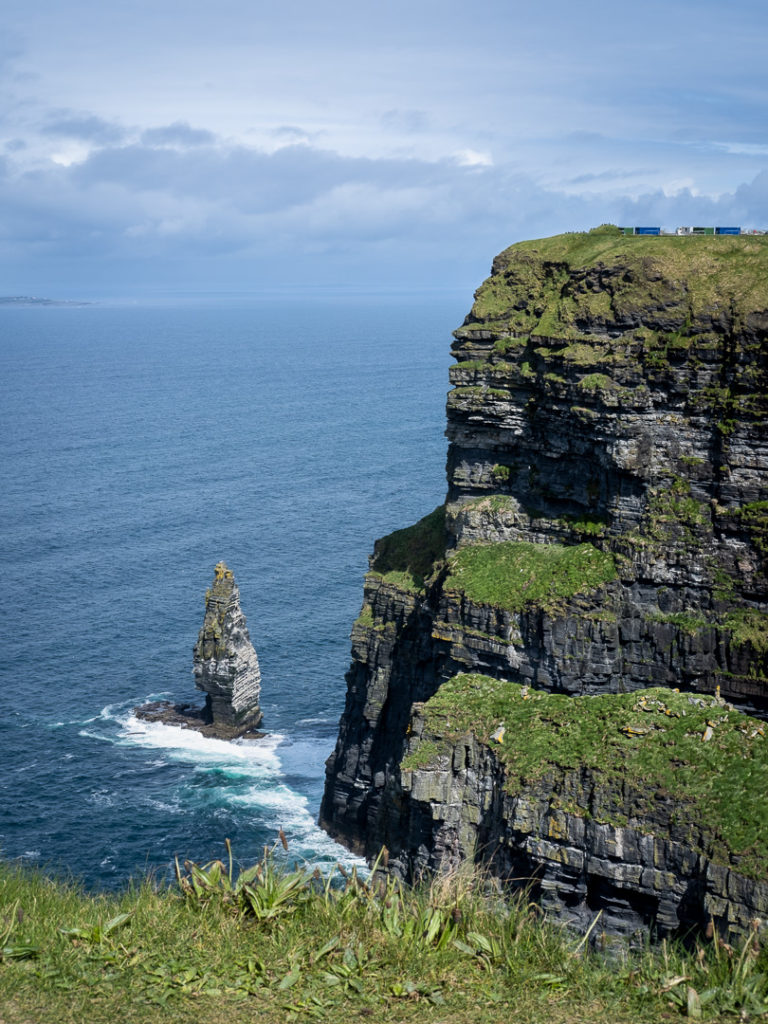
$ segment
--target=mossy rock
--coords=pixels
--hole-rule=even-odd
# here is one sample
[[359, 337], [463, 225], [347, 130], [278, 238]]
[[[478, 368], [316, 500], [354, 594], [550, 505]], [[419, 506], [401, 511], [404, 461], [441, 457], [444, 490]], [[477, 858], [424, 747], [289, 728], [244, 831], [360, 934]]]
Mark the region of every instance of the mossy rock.
[[[512, 682], [469, 673], [451, 677], [421, 709], [428, 754], [444, 756], [446, 744], [470, 733], [493, 748], [506, 771], [506, 789], [513, 794], [556, 772], [592, 772], [606, 790], [630, 786], [638, 813], [652, 820], [658, 799], [671, 797], [682, 819], [711, 833], [711, 858], [728, 865], [733, 855], [739, 857], [739, 872], [753, 878], [766, 878], [768, 867], [768, 725], [735, 710], [716, 695], [704, 697], [661, 688], [618, 694], [575, 697], [533, 690]], [[415, 744], [403, 767], [427, 767], [430, 762]], [[506, 728], [500, 744], [490, 738], [502, 722]]]
[[422, 589], [426, 580], [432, 573], [436, 563], [444, 557], [447, 541], [445, 521], [445, 506], [441, 505], [412, 526], [394, 532], [376, 541], [374, 547], [374, 554], [371, 560], [371, 570], [404, 589]]

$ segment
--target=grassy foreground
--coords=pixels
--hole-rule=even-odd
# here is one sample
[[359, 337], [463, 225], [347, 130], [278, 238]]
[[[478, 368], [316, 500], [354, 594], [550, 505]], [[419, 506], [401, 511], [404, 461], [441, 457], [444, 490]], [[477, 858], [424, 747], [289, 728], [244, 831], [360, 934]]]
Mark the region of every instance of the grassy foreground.
[[768, 951], [753, 933], [738, 950], [712, 941], [688, 951], [666, 946], [612, 961], [588, 951], [586, 942], [541, 920], [537, 910], [524, 899], [504, 903], [472, 876], [441, 879], [418, 891], [405, 891], [392, 879], [369, 884], [353, 875], [332, 879], [276, 869], [267, 854], [261, 864], [237, 874], [219, 861], [201, 868], [189, 864], [178, 889], [158, 891], [148, 882], [119, 895], [94, 895], [9, 866], [0, 866], [0, 1021], [4, 1024], [66, 1024], [70, 1022], [195, 1022], [201, 1024], [306, 1020], [478, 1024], [501, 1022], [588, 1024], [677, 1020], [683, 1015], [706, 1020], [750, 1020], [768, 1014]]

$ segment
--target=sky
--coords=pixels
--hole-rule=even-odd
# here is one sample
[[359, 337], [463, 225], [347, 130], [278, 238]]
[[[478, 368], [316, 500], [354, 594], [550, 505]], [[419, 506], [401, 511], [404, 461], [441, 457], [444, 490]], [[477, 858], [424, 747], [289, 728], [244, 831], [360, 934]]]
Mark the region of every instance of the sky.
[[190, 292], [399, 291], [475, 289], [487, 274], [494, 255], [515, 241], [612, 223], [661, 225], [716, 224], [768, 228], [768, 9], [765, 0], [581, 0], [552, 0], [542, 6], [520, 0], [207, 0], [4, 0], [0, 12], [0, 295], [28, 294], [67, 298]]

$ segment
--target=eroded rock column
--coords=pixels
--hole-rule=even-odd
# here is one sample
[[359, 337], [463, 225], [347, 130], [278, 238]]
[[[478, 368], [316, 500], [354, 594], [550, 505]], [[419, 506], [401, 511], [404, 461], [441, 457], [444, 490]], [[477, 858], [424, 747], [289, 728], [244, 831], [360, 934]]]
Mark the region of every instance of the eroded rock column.
[[210, 723], [224, 731], [242, 732], [257, 727], [264, 717], [259, 705], [260, 687], [260, 670], [256, 652], [251, 642], [244, 615], [240, 606], [239, 591], [233, 575], [224, 562], [219, 562], [215, 567], [213, 584], [206, 592], [206, 605], [204, 621], [194, 648], [194, 666], [195, 686], [206, 693], [206, 710]]

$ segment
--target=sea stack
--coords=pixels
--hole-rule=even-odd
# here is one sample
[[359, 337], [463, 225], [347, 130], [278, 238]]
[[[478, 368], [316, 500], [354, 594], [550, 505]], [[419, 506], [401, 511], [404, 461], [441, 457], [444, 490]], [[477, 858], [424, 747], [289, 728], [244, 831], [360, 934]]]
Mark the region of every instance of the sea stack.
[[256, 652], [251, 642], [244, 615], [240, 606], [239, 591], [232, 572], [223, 561], [215, 566], [213, 585], [207, 590], [204, 622], [194, 648], [194, 666], [195, 686], [206, 693], [205, 717], [215, 729], [238, 735], [256, 728], [264, 717], [259, 705], [260, 687], [260, 670]]

